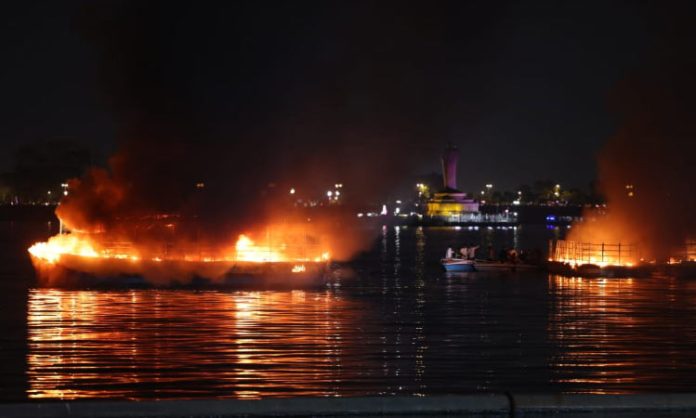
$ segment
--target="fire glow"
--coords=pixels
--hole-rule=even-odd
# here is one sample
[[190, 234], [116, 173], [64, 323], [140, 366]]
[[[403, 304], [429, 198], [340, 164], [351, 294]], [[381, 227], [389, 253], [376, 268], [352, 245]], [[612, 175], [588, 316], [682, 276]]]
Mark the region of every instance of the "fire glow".
[[117, 242], [107, 233], [91, 233], [74, 232], [55, 235], [44, 242], [35, 243], [28, 250], [40, 278], [45, 282], [58, 284], [71, 277], [71, 272], [82, 273], [103, 278], [119, 277], [123, 275], [133, 275], [162, 284], [199, 277], [207, 279], [225, 278], [230, 274], [246, 274], [253, 275], [278, 274], [285, 277], [319, 274], [330, 258], [330, 252], [323, 249], [317, 242], [302, 243], [292, 229], [279, 228], [273, 234], [268, 230], [263, 239], [253, 240], [251, 234], [242, 234], [228, 244], [220, 243], [216, 244], [199, 242], [169, 241], [142, 243]]
[[[119, 252], [109, 248], [101, 248], [86, 235], [69, 233], [52, 236], [48, 241], [35, 243], [28, 250], [31, 255], [38, 259], [53, 265], [60, 261], [62, 256], [68, 255], [91, 258], [114, 259], [125, 259], [135, 261], [139, 261], [144, 258], [139, 254], [128, 252]], [[288, 262], [320, 262], [329, 260], [330, 256], [329, 252], [325, 251], [313, 257], [298, 258], [289, 256], [284, 250], [287, 246], [258, 245], [246, 235], [242, 234], [238, 238], [235, 245], [235, 250], [218, 257], [203, 257], [192, 255], [186, 255], [179, 257], [154, 256], [149, 258], [151, 261], [160, 262], [167, 260], [197, 261], [206, 262], [226, 261], [230, 262], [237, 261], [261, 263]]]
[[600, 267], [615, 266], [631, 267], [635, 266], [638, 261], [635, 246], [618, 243], [613, 244], [607, 243], [593, 243], [563, 240], [559, 240], [551, 243], [549, 261], [559, 262], [575, 267], [585, 265], [595, 265]]

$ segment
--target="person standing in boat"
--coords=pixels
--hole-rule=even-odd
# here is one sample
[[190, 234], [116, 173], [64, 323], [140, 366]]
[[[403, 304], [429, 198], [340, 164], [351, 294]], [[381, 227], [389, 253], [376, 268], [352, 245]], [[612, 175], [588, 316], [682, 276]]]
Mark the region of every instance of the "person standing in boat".
[[445, 258], [448, 259], [452, 259], [454, 256], [454, 251], [451, 246], [447, 248]]
[[470, 260], [474, 260], [476, 251], [480, 246], [476, 245], [477, 246], [471, 246], [467, 248], [467, 258]]

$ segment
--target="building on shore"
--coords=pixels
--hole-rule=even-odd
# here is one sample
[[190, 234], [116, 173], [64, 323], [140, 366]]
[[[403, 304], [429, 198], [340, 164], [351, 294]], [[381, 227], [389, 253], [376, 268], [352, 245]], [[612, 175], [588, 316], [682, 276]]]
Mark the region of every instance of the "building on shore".
[[426, 215], [433, 220], [439, 220], [447, 222], [459, 222], [476, 221], [480, 218], [479, 207], [479, 203], [470, 198], [463, 192], [457, 189], [457, 166], [459, 153], [457, 148], [450, 144], [445, 150], [442, 159], [443, 189], [435, 193], [433, 197], [426, 203]]

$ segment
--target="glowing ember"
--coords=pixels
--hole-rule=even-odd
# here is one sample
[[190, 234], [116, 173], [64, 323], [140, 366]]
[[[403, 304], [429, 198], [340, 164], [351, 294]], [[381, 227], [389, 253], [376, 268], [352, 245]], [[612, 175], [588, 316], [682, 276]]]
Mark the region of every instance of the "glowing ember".
[[304, 272], [306, 271], [306, 267], [302, 264], [302, 265], [294, 265], [291, 271], [293, 273], [299, 273]]

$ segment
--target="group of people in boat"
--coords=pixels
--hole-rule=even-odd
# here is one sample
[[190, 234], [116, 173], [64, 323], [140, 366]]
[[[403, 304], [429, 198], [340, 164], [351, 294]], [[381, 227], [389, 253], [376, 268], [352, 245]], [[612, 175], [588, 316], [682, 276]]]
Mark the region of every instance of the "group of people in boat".
[[457, 251], [454, 250], [452, 245], [447, 248], [445, 258], [450, 259], [461, 259], [474, 260], [476, 255], [476, 250], [481, 247], [477, 245], [476, 246], [468, 244], [462, 247]]
[[[541, 252], [535, 249], [531, 251], [519, 250], [512, 248], [503, 248], [500, 250], [497, 259], [492, 245], [488, 245], [487, 261], [496, 261], [508, 263], [530, 263], [535, 264], [541, 261]], [[445, 259], [457, 259], [476, 260], [476, 252], [480, 247], [479, 245], [465, 244], [458, 251], [454, 250], [455, 246], [451, 245], [446, 249]]]

